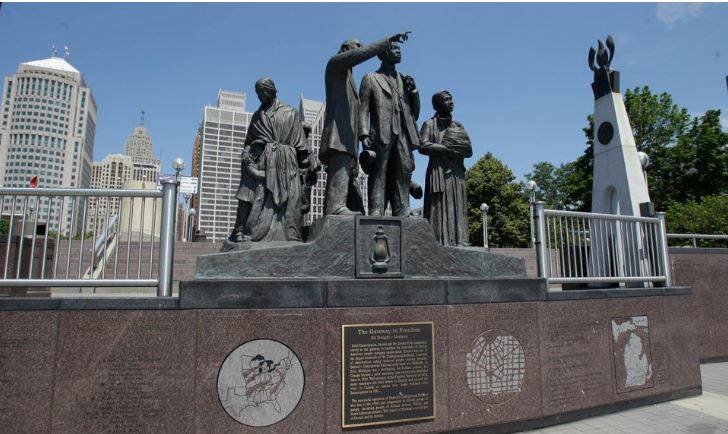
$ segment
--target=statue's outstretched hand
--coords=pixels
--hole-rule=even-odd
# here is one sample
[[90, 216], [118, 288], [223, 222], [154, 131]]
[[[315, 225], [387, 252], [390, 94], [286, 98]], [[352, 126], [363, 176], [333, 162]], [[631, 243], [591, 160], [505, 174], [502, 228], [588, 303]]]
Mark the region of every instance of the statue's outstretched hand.
[[389, 38], [390, 42], [402, 43], [407, 41], [409, 37], [408, 35], [413, 32], [409, 31], [405, 31], [405, 32], [395, 34]]

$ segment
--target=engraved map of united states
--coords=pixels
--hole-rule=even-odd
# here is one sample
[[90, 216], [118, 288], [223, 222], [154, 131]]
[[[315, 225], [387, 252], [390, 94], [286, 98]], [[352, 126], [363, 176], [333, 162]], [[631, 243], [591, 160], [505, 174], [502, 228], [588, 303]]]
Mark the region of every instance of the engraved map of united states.
[[239, 417], [246, 408], [269, 405], [277, 412], [281, 413], [281, 406], [278, 400], [279, 395], [286, 386], [286, 374], [293, 364], [292, 358], [290, 354], [286, 357], [276, 362], [258, 354], [253, 356], [245, 354], [241, 356], [242, 376], [245, 382], [240, 386], [228, 387], [227, 396], [222, 399], [225, 405], [234, 415]]

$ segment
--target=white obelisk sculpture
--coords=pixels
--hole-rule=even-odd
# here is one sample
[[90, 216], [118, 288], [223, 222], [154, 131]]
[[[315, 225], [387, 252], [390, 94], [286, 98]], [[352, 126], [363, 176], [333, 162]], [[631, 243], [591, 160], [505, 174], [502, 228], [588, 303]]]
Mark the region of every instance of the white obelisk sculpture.
[[614, 43], [610, 35], [606, 41], [606, 46], [599, 40], [597, 52], [591, 47], [589, 53], [589, 66], [594, 72], [594, 81], [592, 85], [595, 100], [593, 150], [594, 159], [593, 172], [592, 212], [636, 216], [640, 216], [640, 204], [648, 204], [650, 200], [646, 181], [642, 169], [630, 123], [619, 87], [619, 71], [611, 70], [610, 65], [614, 55]]
[[[589, 48], [589, 67], [595, 73], [592, 88], [595, 100], [594, 119], [592, 212], [597, 213], [637, 216], [653, 213], [645, 178], [629, 120], [619, 87], [619, 72], [609, 68], [616, 48], [610, 35], [605, 44], [598, 40], [598, 49]], [[605, 220], [595, 226], [591, 235], [591, 249], [589, 268], [592, 276], [636, 278], [653, 274], [647, 259], [649, 241], [652, 231], [634, 221]], [[641, 285], [634, 281], [631, 285]]]

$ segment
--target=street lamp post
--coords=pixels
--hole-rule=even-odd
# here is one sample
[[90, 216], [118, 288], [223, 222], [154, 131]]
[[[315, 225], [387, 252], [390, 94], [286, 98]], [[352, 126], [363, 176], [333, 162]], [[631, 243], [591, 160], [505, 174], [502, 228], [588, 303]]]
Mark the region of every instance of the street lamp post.
[[[181, 157], [177, 157], [172, 161], [172, 166], [175, 171], [175, 181], [179, 187], [180, 180], [180, 176], [181, 172], [185, 169], [186, 165], [185, 161]], [[175, 233], [175, 237], [176, 237], [178, 226], [181, 223], [175, 219], [175, 223], [174, 227]], [[185, 226], [185, 222], [182, 222], [183, 226], [182, 241], [185, 241], [185, 234], [184, 230]], [[180, 198], [177, 196], [175, 202]], [[175, 208], [175, 218], [177, 211]]]
[[172, 166], [176, 173], [176, 177], [178, 181], [179, 180], [180, 174], [185, 168], [186, 167], [186, 163], [185, 162], [182, 158], [178, 157], [179, 158], [174, 159], [172, 163]]
[[483, 245], [485, 249], [489, 249], [488, 242], [488, 229], [487, 214], [489, 207], [486, 203], [482, 203], [480, 207], [481, 213], [482, 211], [483, 227]]
[[532, 180], [529, 180], [526, 185], [529, 192], [529, 202], [530, 224], [530, 241], [529, 245], [532, 249], [535, 245], [534, 220], [534, 211], [535, 195], [535, 191], [538, 186], [536, 182]]

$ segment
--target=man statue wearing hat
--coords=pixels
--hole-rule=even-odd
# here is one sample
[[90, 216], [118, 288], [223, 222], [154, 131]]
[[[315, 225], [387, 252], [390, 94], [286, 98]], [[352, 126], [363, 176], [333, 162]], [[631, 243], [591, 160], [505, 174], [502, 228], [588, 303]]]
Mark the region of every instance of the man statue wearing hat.
[[352, 67], [385, 52], [392, 42], [405, 42], [408, 38], [408, 32], [403, 32], [365, 46], [356, 39], [345, 40], [337, 54], [330, 58], [327, 64], [325, 74], [326, 104], [324, 124], [319, 155], [321, 162], [327, 165], [327, 181], [325, 214], [361, 214], [364, 209], [357, 181], [358, 166], [356, 162], [358, 131], [359, 133], [359, 98], [357, 94], [357, 88], [352, 76]]

